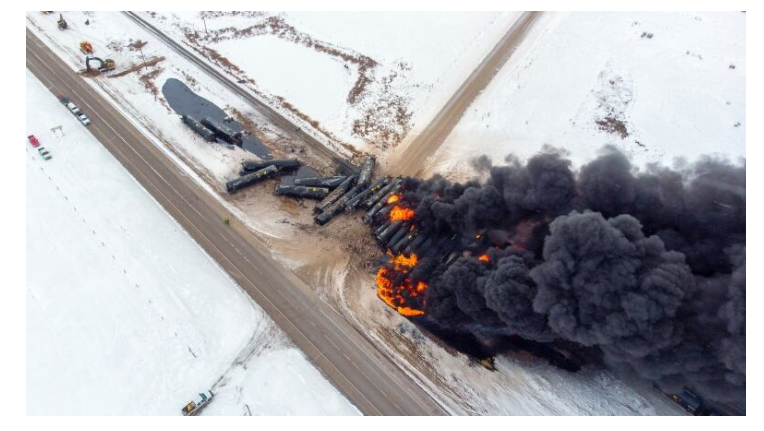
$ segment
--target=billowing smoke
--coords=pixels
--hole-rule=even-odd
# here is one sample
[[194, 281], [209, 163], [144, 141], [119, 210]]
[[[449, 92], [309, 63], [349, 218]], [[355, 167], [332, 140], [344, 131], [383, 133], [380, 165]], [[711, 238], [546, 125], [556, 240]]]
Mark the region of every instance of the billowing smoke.
[[406, 179], [403, 203], [416, 209], [415, 224], [427, 238], [420, 263], [410, 274], [412, 282], [425, 281], [429, 286], [424, 295], [413, 299], [426, 316], [447, 329], [519, 336], [541, 342], [560, 340], [598, 348], [607, 364], [632, 372], [671, 389], [691, 386], [707, 398], [719, 400], [745, 400], [745, 165], [710, 157], [672, 169], [655, 165], [638, 171], [623, 154], [612, 148], [605, 148], [601, 156], [574, 172], [569, 161], [556, 152], [541, 153], [524, 164], [510, 157], [503, 166], [494, 166], [485, 157], [474, 162], [480, 178], [460, 185], [437, 176], [427, 180]]

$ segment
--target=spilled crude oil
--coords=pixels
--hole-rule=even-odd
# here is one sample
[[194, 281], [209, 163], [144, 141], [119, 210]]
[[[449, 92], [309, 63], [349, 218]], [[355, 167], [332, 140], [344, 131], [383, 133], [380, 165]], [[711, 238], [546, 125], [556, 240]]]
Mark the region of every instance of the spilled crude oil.
[[[162, 87], [162, 92], [170, 107], [179, 115], [187, 115], [199, 120], [205, 117], [210, 117], [217, 120], [223, 121], [229, 117], [224, 110], [208, 100], [198, 95], [185, 84], [177, 79], [171, 78], [166, 81]], [[265, 145], [253, 135], [249, 134], [244, 134], [242, 141], [242, 149], [250, 152], [265, 160], [272, 159], [273, 156]], [[235, 131], [243, 131], [244, 127], [238, 122], [232, 119], [228, 119], [224, 123]], [[221, 144], [229, 144], [219, 139], [216, 141]], [[179, 126], [185, 127], [180, 121]]]

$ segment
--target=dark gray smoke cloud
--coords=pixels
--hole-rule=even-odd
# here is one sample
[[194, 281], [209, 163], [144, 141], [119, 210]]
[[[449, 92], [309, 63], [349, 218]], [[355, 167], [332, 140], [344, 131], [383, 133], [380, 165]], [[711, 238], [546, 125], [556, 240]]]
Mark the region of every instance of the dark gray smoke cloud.
[[[434, 238], [458, 238], [458, 246], [432, 250], [412, 273], [412, 279], [427, 281], [430, 286], [421, 304], [428, 316], [446, 328], [512, 335], [538, 341], [561, 340], [599, 348], [606, 362], [671, 388], [692, 387], [709, 399], [745, 400], [745, 163], [735, 164], [723, 159], [709, 158], [673, 169], [655, 165], [638, 171], [622, 153], [607, 147], [601, 156], [574, 172], [569, 161], [557, 153], [539, 154], [524, 164], [507, 157], [505, 166], [494, 166], [484, 157], [475, 163], [480, 179], [461, 184], [435, 177], [425, 181], [406, 179], [403, 199], [417, 209], [415, 220], [422, 233]], [[464, 252], [481, 232], [492, 232], [487, 249], [490, 262], [479, 261], [477, 252]]]
[[568, 340], [588, 346], [599, 346], [608, 355], [615, 357], [644, 357], [660, 349], [678, 344], [682, 330], [681, 323], [674, 319], [680, 307], [694, 289], [694, 279], [681, 253], [667, 252], [661, 240], [657, 236], [645, 237], [639, 221], [627, 214], [606, 220], [600, 213], [574, 213], [557, 218], [550, 226], [551, 231], [543, 247], [543, 262], [532, 269], [530, 275], [539, 288], [533, 303], [534, 310], [547, 316], [550, 327], [558, 334]]

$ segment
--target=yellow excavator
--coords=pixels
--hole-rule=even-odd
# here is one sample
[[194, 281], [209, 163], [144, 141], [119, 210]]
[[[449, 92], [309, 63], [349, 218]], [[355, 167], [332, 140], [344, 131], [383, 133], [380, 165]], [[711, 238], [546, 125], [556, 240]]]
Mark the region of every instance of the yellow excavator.
[[86, 68], [88, 72], [92, 69], [90, 64], [92, 60], [99, 63], [98, 67], [95, 68], [102, 73], [113, 71], [115, 68], [115, 61], [112, 59], [102, 59], [97, 57], [89, 56], [86, 59]]

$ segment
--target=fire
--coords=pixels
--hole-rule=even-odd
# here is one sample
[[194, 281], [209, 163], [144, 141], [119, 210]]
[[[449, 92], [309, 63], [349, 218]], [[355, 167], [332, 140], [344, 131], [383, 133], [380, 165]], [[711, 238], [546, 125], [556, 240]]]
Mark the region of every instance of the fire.
[[480, 258], [477, 258], [481, 261], [490, 263], [490, 258], [488, 254], [484, 254], [478, 257]]
[[394, 222], [397, 221], [406, 221], [411, 220], [414, 216], [415, 212], [413, 209], [407, 208], [397, 205], [390, 211], [390, 220]]
[[387, 203], [390, 204], [396, 203], [400, 201], [400, 195], [394, 194], [387, 199]]
[[396, 269], [399, 267], [409, 268], [413, 268], [418, 263], [418, 259], [417, 254], [413, 253], [408, 257], [402, 254], [396, 256], [392, 256], [392, 253], [388, 252], [388, 254], [391, 258], [392, 263], [395, 265]]
[[[395, 256], [388, 252], [390, 258], [390, 262], [387, 266], [380, 268], [376, 276], [377, 294], [384, 302], [404, 316], [410, 317], [423, 315], [424, 311], [418, 309], [406, 304], [407, 298], [415, 298], [421, 295], [428, 287], [427, 283], [420, 281], [414, 286], [411, 280], [408, 276], [409, 271], [417, 265], [418, 261], [418, 256], [412, 253], [409, 257], [402, 254]], [[397, 283], [392, 280], [400, 280]]]

